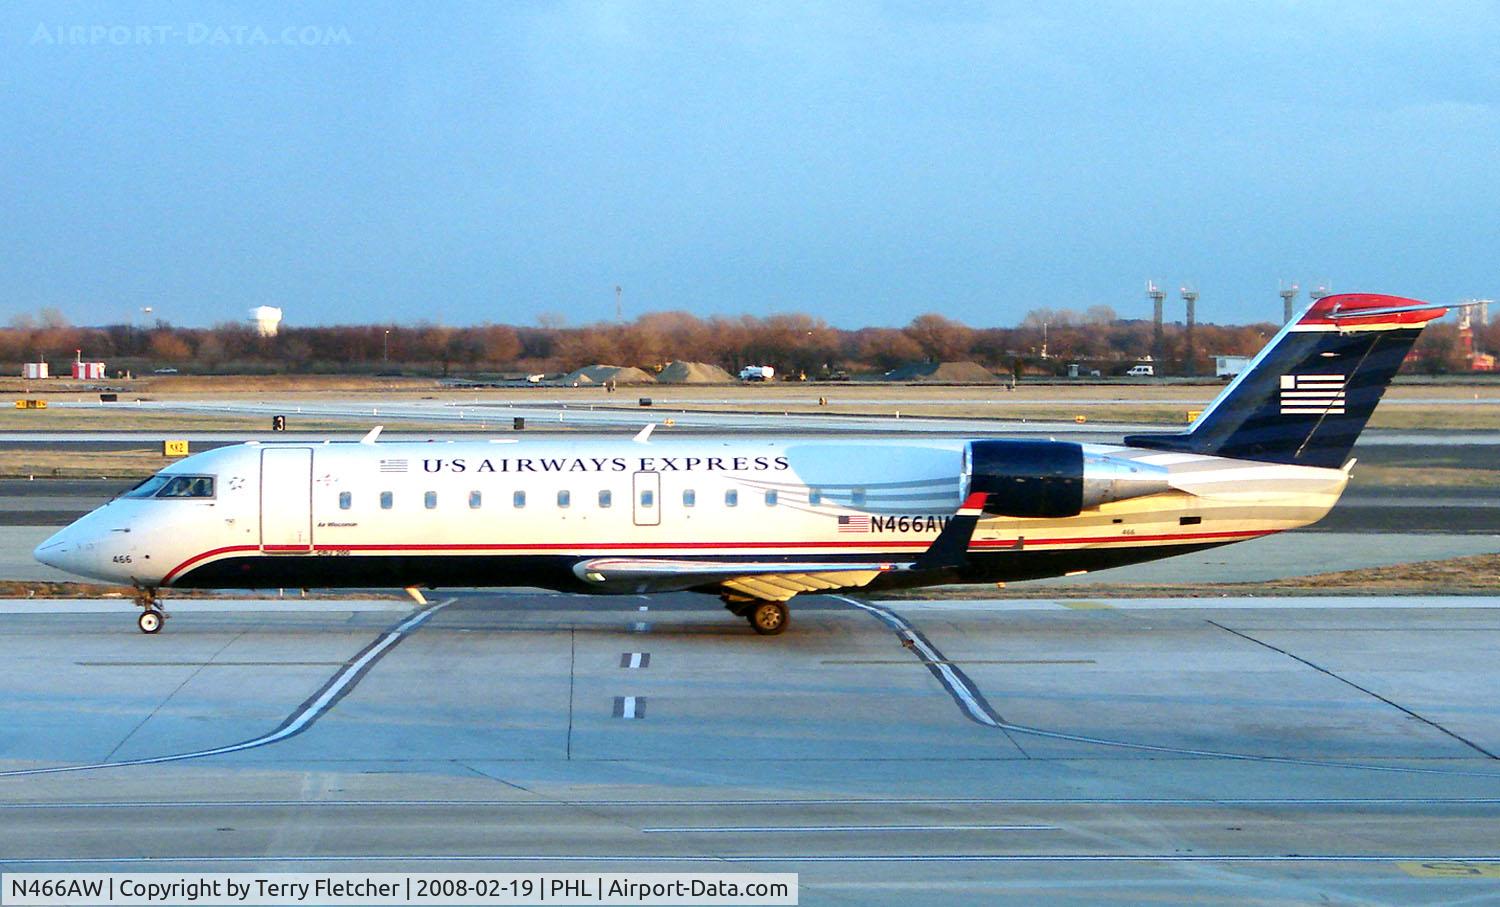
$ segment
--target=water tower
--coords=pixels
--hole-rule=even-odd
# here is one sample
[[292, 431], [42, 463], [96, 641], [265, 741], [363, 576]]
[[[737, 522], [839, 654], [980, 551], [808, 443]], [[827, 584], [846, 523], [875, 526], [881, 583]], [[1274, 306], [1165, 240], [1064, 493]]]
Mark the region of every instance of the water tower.
[[279, 330], [279, 325], [283, 316], [282, 308], [263, 305], [252, 309], [250, 314], [258, 335], [262, 337], [275, 337]]

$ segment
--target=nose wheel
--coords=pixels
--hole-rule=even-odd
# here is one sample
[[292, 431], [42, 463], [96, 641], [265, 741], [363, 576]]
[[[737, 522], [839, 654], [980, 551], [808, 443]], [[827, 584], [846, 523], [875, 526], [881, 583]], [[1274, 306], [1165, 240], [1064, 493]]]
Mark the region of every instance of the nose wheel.
[[140, 631], [151, 636], [160, 632], [166, 619], [166, 614], [159, 609], [155, 588], [137, 588], [135, 599], [135, 604], [143, 609], [137, 621]]

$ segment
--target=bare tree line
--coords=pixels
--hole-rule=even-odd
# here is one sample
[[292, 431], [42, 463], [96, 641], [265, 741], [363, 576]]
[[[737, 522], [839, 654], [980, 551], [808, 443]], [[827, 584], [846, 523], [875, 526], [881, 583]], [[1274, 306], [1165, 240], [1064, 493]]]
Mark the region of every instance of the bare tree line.
[[[915, 362], [975, 361], [995, 372], [1060, 373], [1071, 362], [1109, 374], [1121, 372], [1153, 351], [1152, 325], [1148, 320], [1122, 319], [1109, 307], [1097, 306], [1082, 312], [1064, 308], [1031, 310], [1018, 326], [975, 328], [934, 313], [919, 315], [903, 328], [841, 329], [804, 313], [702, 318], [686, 312], [653, 312], [624, 323], [598, 323], [568, 328], [555, 314], [542, 317], [537, 326], [345, 325], [282, 328], [276, 337], [261, 337], [250, 324], [225, 323], [209, 328], [182, 328], [160, 321], [149, 327], [120, 324], [92, 327], [70, 325], [55, 309], [15, 318], [0, 333], [0, 363], [17, 375], [22, 362], [45, 359], [62, 369], [79, 349], [86, 359], [107, 361], [111, 372], [128, 369], [137, 372], [166, 367], [197, 373], [360, 373], [399, 372], [436, 375], [561, 372], [596, 363], [658, 368], [674, 359], [712, 363], [733, 372], [748, 364], [773, 365], [780, 374], [823, 378], [839, 373], [874, 374]], [[1244, 325], [1197, 324], [1193, 365], [1198, 374], [1212, 374], [1212, 355], [1253, 355], [1279, 327], [1268, 322]], [[1466, 370], [1456, 326], [1445, 321], [1426, 330], [1417, 350], [1415, 368], [1428, 373]], [[1181, 325], [1168, 324], [1162, 373], [1183, 372], [1186, 353]], [[1475, 346], [1488, 351], [1500, 347], [1500, 323], [1476, 331]]]

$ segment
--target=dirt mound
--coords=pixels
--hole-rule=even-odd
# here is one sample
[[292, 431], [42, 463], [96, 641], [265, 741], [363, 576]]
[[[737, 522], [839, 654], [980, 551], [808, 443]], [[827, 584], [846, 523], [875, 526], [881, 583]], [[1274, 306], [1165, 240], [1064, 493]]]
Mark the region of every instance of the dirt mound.
[[999, 383], [1000, 379], [980, 364], [970, 361], [927, 363], [917, 363], [900, 367], [889, 372], [884, 376], [886, 380], [913, 383], [966, 384], [988, 384]]
[[713, 364], [697, 362], [673, 361], [656, 377], [660, 383], [685, 384], [707, 384], [734, 383], [735, 379], [725, 370]]
[[564, 376], [558, 383], [567, 386], [602, 385], [612, 380], [616, 385], [635, 385], [655, 383], [656, 379], [640, 369], [632, 367], [597, 364], [583, 367]]

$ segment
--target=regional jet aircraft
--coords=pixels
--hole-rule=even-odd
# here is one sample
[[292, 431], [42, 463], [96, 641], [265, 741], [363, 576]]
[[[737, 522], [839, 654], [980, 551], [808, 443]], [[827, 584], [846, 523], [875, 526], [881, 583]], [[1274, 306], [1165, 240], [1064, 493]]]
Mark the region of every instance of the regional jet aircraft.
[[165, 588], [404, 587], [420, 601], [422, 587], [527, 586], [602, 594], [695, 590], [716, 594], [760, 634], [780, 634], [788, 624], [787, 602], [803, 591], [1025, 580], [1142, 562], [1311, 525], [1333, 508], [1349, 478], [1351, 447], [1424, 325], [1447, 309], [1393, 296], [1346, 294], [1323, 297], [1290, 323], [1184, 432], [1128, 436], [1117, 446], [1045, 440], [815, 439], [770, 435], [727, 439], [650, 437], [379, 443], [374, 432], [361, 443], [247, 443], [187, 457], [52, 536], [34, 550], [38, 561], [73, 573], [136, 586], [142, 632], [157, 633], [164, 623], [156, 592]]

